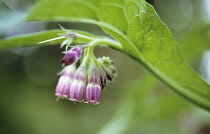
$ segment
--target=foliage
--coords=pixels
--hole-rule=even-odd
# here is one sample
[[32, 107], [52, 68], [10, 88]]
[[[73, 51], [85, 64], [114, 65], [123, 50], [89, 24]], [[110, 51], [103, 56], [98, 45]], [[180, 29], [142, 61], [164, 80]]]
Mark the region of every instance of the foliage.
[[[178, 44], [166, 26], [159, 18], [153, 7], [143, 0], [102, 0], [98, 1], [92, 0], [64, 0], [60, 1], [54, 0], [49, 1], [45, 0], [40, 0], [27, 16], [27, 21], [67, 21], [91, 23], [99, 25], [104, 31], [120, 42], [123, 48], [123, 51], [139, 62], [143, 67], [149, 71], [160, 80], [180, 95], [201, 107], [210, 110], [210, 91], [209, 93], [210, 86], [194, 72], [185, 60]], [[2, 49], [23, 46], [29, 46], [52, 36], [57, 31], [43, 31], [45, 32], [30, 35], [3, 40], [0, 45]]]
[[[60, 66], [58, 62], [60, 49], [56, 46], [44, 46], [45, 45], [56, 45], [62, 43], [63, 39], [55, 40], [47, 43], [37, 44], [39, 42], [57, 37], [64, 30], [46, 30], [36, 33], [14, 36], [0, 40], [0, 57], [1, 83], [0, 107], [2, 110], [0, 115], [2, 122], [1, 133], [32, 133], [36, 132], [41, 134], [50, 133], [97, 133], [102, 134], [145, 133], [154, 134], [158, 133], [175, 134], [177, 133], [184, 134], [198, 133], [205, 130], [208, 134], [209, 126], [209, 115], [202, 117], [203, 113], [197, 112], [195, 107], [191, 107], [188, 103], [180, 99], [184, 98], [205, 109], [210, 111], [210, 87], [188, 64], [186, 60], [190, 63], [194, 62], [198, 67], [198, 60], [202, 52], [209, 49], [209, 24], [196, 23], [202, 21], [201, 15], [193, 20], [189, 28], [177, 38], [178, 44], [166, 25], [162, 22], [152, 6], [143, 0], [63, 0], [59, 1], [53, 0], [38, 0], [27, 14], [23, 14], [15, 13], [5, 6], [3, 2], [0, 5], [0, 13], [2, 16], [0, 31], [1, 36], [11, 31], [19, 24], [24, 21], [29, 25], [33, 21], [47, 24], [63, 23], [68, 24], [65, 28], [79, 22], [80, 29], [84, 28], [84, 23], [97, 24], [109, 37], [94, 35], [83, 31], [71, 30], [81, 36], [73, 40], [73, 44], [86, 44], [95, 39], [103, 39], [101, 43], [128, 55], [138, 62], [137, 64], [131, 61], [124, 55], [116, 51], [113, 52], [113, 58], [119, 59], [115, 61], [118, 66], [119, 76], [102, 95], [102, 100], [100, 105], [94, 106], [79, 104], [75, 105], [66, 101], [60, 101], [56, 103], [53, 94], [54, 83], [57, 79], [56, 72]], [[167, 87], [180, 94], [181, 98], [167, 91]], [[142, 65], [147, 72], [138, 71], [138, 63]], [[16, 54], [16, 51], [29, 51], [23, 55]], [[98, 51], [108, 55], [108, 53], [104, 47], [102, 51]], [[11, 49], [23, 47], [32, 47], [27, 49]], [[173, 21], [181, 21], [173, 16]], [[163, 86], [158, 80], [162, 81], [167, 86]], [[150, 73], [154, 75], [157, 79], [152, 78]], [[198, 9], [192, 11], [197, 14]], [[45, 47], [33, 47], [31, 46], [43, 46]], [[22, 19], [26, 15], [25, 20]]]

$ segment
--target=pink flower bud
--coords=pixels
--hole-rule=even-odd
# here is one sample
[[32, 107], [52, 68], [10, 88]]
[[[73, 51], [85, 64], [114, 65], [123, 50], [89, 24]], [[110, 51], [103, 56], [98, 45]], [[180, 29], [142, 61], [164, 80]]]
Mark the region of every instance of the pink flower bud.
[[68, 65], [70, 65], [76, 62], [81, 56], [85, 47], [83, 46], [76, 46], [74, 47], [68, 51], [67, 52], [64, 56], [62, 60], [61, 61], [65, 66]]

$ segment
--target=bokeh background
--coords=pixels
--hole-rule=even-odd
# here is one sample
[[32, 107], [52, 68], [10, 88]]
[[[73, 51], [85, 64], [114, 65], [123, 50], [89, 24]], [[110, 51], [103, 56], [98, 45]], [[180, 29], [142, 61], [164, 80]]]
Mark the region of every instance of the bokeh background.
[[[0, 134], [7, 134], [84, 134], [82, 133], [91, 134], [210, 134], [210, 114], [207, 112], [191, 104], [173, 92], [150, 74], [135, 61], [126, 55], [117, 51], [107, 48], [95, 48], [95, 56], [109, 56], [115, 61], [118, 71], [118, 75], [114, 82], [108, 85], [101, 95], [101, 101], [100, 105], [89, 105], [82, 103], [74, 103], [67, 100], [61, 100], [57, 101], [54, 95], [55, 89], [59, 76], [55, 75], [62, 69], [60, 62], [63, 50], [58, 46], [50, 46], [22, 48], [0, 51]], [[162, 21], [166, 24], [180, 44], [183, 54], [188, 62], [206, 81], [210, 81], [210, 55], [208, 50], [210, 49], [210, 0], [148, 0], [148, 2], [154, 6]], [[59, 29], [58, 23], [69, 29], [74, 29], [87, 31], [97, 35], [105, 35], [100, 28], [94, 25], [79, 23], [49, 22], [23, 22], [24, 17], [37, 0], [4, 0], [0, 2], [0, 38], [5, 38], [22, 34], [38, 32], [47, 29]]]

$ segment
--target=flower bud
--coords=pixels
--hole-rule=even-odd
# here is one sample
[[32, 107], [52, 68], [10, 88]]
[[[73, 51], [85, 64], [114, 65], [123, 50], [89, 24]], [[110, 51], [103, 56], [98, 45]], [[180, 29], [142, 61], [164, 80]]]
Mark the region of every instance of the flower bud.
[[74, 74], [76, 70], [76, 69], [75, 65], [68, 65], [70, 66], [66, 66], [61, 72], [61, 76], [56, 87], [56, 91], [55, 96], [57, 96], [59, 98], [64, 98], [68, 99], [69, 97], [70, 90], [74, 75]]
[[106, 76], [109, 81], [113, 81], [115, 76], [116, 76], [116, 70], [114, 66], [112, 65], [108, 65], [104, 67], [104, 69]]
[[68, 65], [70, 65], [76, 62], [81, 56], [83, 52], [84, 48], [84, 46], [76, 46], [74, 47], [68, 51], [67, 52], [64, 56], [62, 60], [61, 61], [65, 66]]
[[74, 78], [70, 91], [70, 98], [69, 100], [73, 101], [82, 102], [84, 101], [84, 97], [87, 83], [87, 77], [86, 68], [84, 66], [80, 66], [77, 70], [75, 74]]
[[93, 104], [99, 104], [100, 102], [100, 94], [101, 90], [100, 83], [100, 73], [98, 69], [96, 68], [91, 68], [89, 73], [88, 82], [88, 83], [86, 91], [86, 103]]
[[106, 85], [107, 81], [106, 73], [105, 73], [103, 69], [100, 69], [100, 83], [101, 89], [104, 89]]
[[114, 63], [114, 61], [109, 58], [111, 57], [107, 57], [103, 56], [102, 58], [98, 58], [98, 61], [104, 64], [105, 65], [113, 65]]
[[113, 75], [109, 69], [107, 69], [106, 72], [106, 76], [109, 81], [113, 81], [114, 80], [114, 76]]

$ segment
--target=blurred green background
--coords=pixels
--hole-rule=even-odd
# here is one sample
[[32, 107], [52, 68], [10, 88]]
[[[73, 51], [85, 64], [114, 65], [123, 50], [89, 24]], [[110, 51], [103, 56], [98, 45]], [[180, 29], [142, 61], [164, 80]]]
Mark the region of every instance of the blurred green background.
[[[114, 82], [108, 85], [101, 95], [101, 101], [100, 105], [89, 105], [82, 103], [75, 103], [65, 100], [56, 101], [56, 97], [54, 96], [55, 88], [59, 76], [55, 75], [62, 69], [60, 61], [63, 55], [59, 46], [46, 46], [42, 47], [31, 47], [0, 51], [0, 134], [52, 134], [114, 134], [210, 134], [210, 114], [206, 111], [199, 109], [183, 99], [157, 80], [136, 62], [126, 55], [114, 50], [107, 48], [97, 48], [95, 51], [96, 56], [109, 56], [115, 61], [118, 71], [118, 75]], [[162, 21], [165, 22], [179, 43], [184, 55], [191, 66], [208, 81], [209, 76], [207, 72], [210, 68], [203, 59], [204, 54], [210, 49], [210, 4], [209, 0], [150, 0], [149, 2], [154, 6]], [[48, 29], [58, 29], [60, 24], [69, 29], [74, 29], [87, 31], [97, 35], [105, 35], [100, 28], [94, 25], [79, 23], [45, 22], [23, 22], [23, 18], [34, 4], [37, 0], [4, 0], [0, 2], [0, 37], [4, 38], [25, 33], [32, 33]]]

